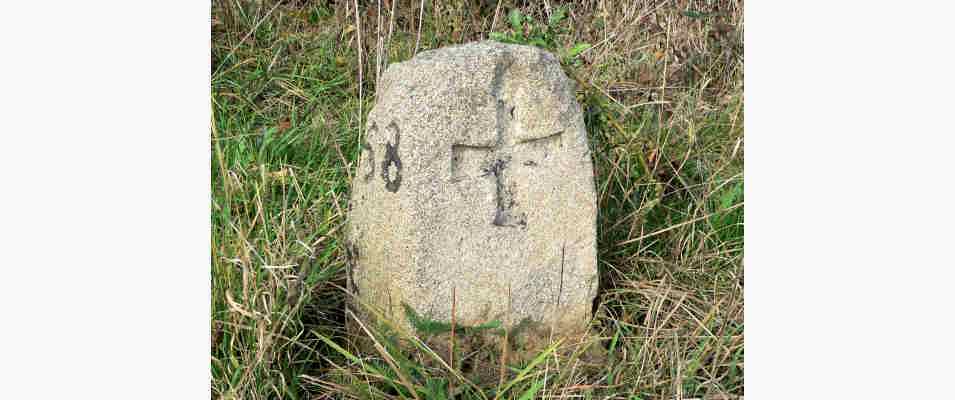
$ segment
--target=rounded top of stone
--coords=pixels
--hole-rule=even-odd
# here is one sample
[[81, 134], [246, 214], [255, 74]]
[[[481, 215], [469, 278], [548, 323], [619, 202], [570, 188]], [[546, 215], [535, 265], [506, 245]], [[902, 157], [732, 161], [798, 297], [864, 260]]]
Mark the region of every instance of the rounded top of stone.
[[485, 56], [499, 57], [507, 54], [533, 56], [542, 56], [547, 57], [556, 62], [556, 58], [551, 53], [537, 47], [526, 45], [503, 43], [491, 40], [484, 40], [469, 43], [449, 46], [437, 49], [424, 51], [418, 54], [409, 61], [423, 61], [441, 59], [469, 58], [476, 56]]
[[569, 80], [563, 71], [557, 58], [550, 52], [533, 46], [503, 43], [489, 40], [485, 40], [424, 51], [406, 61], [390, 64], [385, 71], [379, 84], [379, 93], [389, 92], [395, 82], [401, 82], [404, 86], [416, 88], [477, 87], [500, 80], [505, 71], [510, 74], [518, 73], [528, 81], [550, 82], [561, 86], [569, 84]]

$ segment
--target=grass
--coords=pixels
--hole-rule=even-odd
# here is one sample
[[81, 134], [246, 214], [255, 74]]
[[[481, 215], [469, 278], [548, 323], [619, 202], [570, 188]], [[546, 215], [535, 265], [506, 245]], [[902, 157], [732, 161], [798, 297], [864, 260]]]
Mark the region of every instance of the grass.
[[[634, 399], [668, 398], [736, 398], [743, 395], [743, 70], [741, 1], [572, 2], [350, 1], [214, 1], [212, 6], [212, 244], [211, 387], [215, 398], [419, 398], [424, 399], [580, 397]], [[405, 336], [386, 326], [344, 327], [356, 321], [345, 309], [346, 253], [342, 237], [350, 181], [357, 161], [359, 129], [373, 103], [378, 67], [411, 58], [417, 51], [488, 38], [540, 46], [559, 55], [569, 76], [576, 80], [597, 172], [599, 299], [591, 331], [599, 338], [579, 346], [557, 341], [520, 361], [509, 353], [521, 347], [507, 331], [502, 345], [461, 331], [451, 348], [438, 348], [427, 337]], [[415, 353], [401, 350], [401, 342], [419, 348]]]

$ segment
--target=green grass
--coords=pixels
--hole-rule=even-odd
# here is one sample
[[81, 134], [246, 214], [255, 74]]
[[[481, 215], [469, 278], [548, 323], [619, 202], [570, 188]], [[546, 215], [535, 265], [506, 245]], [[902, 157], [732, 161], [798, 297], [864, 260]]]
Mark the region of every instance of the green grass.
[[[426, 2], [419, 36], [420, 2], [381, 2], [380, 33], [377, 1], [360, 1], [357, 27], [353, 3], [213, 1], [212, 33], [212, 272], [212, 394], [218, 398], [477, 398], [536, 398], [555, 395], [636, 399], [687, 397], [732, 398], [743, 395], [743, 170], [742, 3], [733, 1], [704, 6], [692, 1], [598, 7], [603, 2], [551, 2], [551, 9], [508, 2]], [[452, 350], [384, 326], [361, 326], [351, 332], [344, 327], [355, 320], [345, 312], [346, 252], [342, 237], [350, 178], [357, 158], [359, 129], [374, 101], [376, 66], [408, 59], [417, 51], [487, 38], [536, 45], [558, 53], [568, 75], [577, 81], [597, 172], [599, 303], [591, 331], [598, 339], [580, 346], [560, 341], [524, 358], [502, 353], [521, 349], [511, 336], [506, 349], [462, 330]], [[373, 345], [357, 346], [358, 338]]]

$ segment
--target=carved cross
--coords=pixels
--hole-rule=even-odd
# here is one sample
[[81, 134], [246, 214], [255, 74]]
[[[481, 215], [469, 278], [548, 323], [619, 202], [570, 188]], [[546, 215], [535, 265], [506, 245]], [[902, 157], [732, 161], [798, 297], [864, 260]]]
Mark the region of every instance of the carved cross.
[[[514, 121], [515, 107], [506, 105], [503, 101], [498, 100], [497, 115], [497, 140], [493, 146], [480, 146], [465, 144], [452, 144], [452, 175], [459, 175], [465, 160], [475, 158], [482, 159], [480, 169], [483, 177], [493, 177], [496, 187], [495, 199], [496, 203], [496, 214], [491, 224], [502, 227], [527, 227], [526, 213], [520, 211], [515, 201], [516, 183], [511, 179], [509, 170], [515, 154], [522, 151], [528, 146], [539, 146], [557, 142], [562, 132], [542, 137], [522, 140], [516, 140], [516, 125]], [[538, 163], [530, 160], [523, 162], [524, 166], [535, 167]]]

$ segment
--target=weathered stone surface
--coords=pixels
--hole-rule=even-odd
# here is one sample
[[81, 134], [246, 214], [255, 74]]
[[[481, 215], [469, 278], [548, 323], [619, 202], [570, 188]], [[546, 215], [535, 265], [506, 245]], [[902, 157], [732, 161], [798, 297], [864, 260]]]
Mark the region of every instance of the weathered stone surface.
[[351, 284], [361, 302], [378, 307], [408, 329], [404, 304], [423, 317], [447, 322], [451, 320], [453, 288], [456, 294], [456, 323], [471, 326], [498, 320], [508, 327], [531, 321], [563, 333], [581, 333], [588, 324], [597, 287], [595, 223], [596, 213], [592, 163], [580, 106], [575, 100], [573, 86], [553, 55], [533, 47], [481, 42], [424, 52], [409, 61], [391, 65], [380, 80], [376, 105], [369, 115], [352, 192], [348, 236], [353, 253]]

